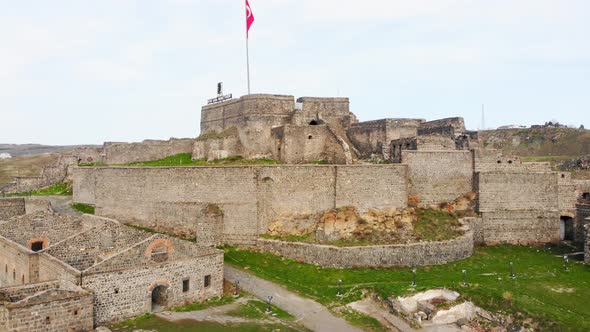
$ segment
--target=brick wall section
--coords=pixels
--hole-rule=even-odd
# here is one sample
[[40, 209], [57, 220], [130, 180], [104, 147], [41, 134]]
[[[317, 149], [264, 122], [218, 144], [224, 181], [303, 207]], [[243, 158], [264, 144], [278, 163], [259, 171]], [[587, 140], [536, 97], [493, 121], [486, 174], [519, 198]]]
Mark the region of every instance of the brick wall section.
[[362, 122], [354, 124], [346, 130], [348, 137], [358, 150], [362, 151], [361, 158], [369, 158], [373, 154], [383, 155], [386, 160], [389, 156], [390, 142], [397, 139], [415, 137], [417, 134], [417, 127], [425, 120], [421, 119], [384, 119], [372, 121]]
[[[166, 231], [185, 236], [194, 236], [199, 222], [204, 216], [202, 212], [208, 203], [217, 205], [223, 213], [223, 234], [225, 243], [252, 243], [260, 233], [264, 233], [270, 220], [279, 214], [312, 213], [350, 204], [357, 204], [360, 208], [383, 207], [402, 208], [406, 206], [407, 194], [405, 182], [406, 167], [401, 165], [382, 166], [368, 165], [364, 166], [273, 166], [227, 167], [129, 168], [116, 167], [92, 168], [84, 171], [83, 176], [74, 176], [74, 188], [85, 188], [84, 181], [94, 179], [85, 172], [95, 172], [96, 215], [111, 217], [126, 222]], [[343, 175], [337, 182], [337, 170]]]
[[0, 198], [0, 220], [7, 220], [12, 217], [26, 214], [25, 213], [25, 202], [24, 198]]
[[122, 164], [145, 161], [157, 160], [182, 153], [192, 153], [194, 143], [195, 139], [178, 139], [172, 138], [168, 141], [154, 140], [147, 140], [137, 143], [105, 143], [103, 149], [104, 156], [102, 161], [107, 164]]
[[[132, 247], [126, 251], [85, 271], [82, 280], [82, 286], [93, 290], [95, 297], [95, 320], [97, 324], [128, 318], [152, 311], [151, 292], [155, 286], [162, 285], [168, 287], [167, 292], [168, 301], [165, 306], [172, 307], [203, 300], [222, 295], [223, 289], [223, 252], [215, 249], [200, 249], [194, 244], [160, 235], [154, 236]], [[167, 240], [170, 245], [168, 261], [161, 263], [152, 261], [145, 255], [147, 248], [159, 240]], [[183, 283], [185, 279], [189, 279], [189, 290], [183, 293]], [[204, 282], [205, 276], [211, 276], [211, 284], [205, 288]]]
[[272, 129], [272, 139], [275, 144], [272, 148], [272, 153], [275, 158], [289, 164], [299, 164], [322, 160], [332, 164], [346, 164], [346, 159], [344, 150], [335, 136], [326, 125], [314, 125], [316, 126], [305, 125], [301, 126], [288, 125]]
[[466, 258], [471, 256], [473, 252], [473, 234], [470, 230], [463, 235], [453, 240], [434, 242], [423, 242], [410, 244], [371, 246], [341, 247], [294, 242], [287, 242], [260, 238], [256, 241], [258, 249], [295, 260], [311, 264], [317, 264], [324, 267], [347, 269], [345, 268], [354, 268], [437, 265], [444, 264]]
[[93, 331], [93, 297], [91, 293], [81, 290], [73, 291], [53, 288], [55, 289], [44, 290], [28, 298], [15, 303], [6, 303], [0, 304], [0, 330], [13, 332], [36, 331], [61, 332], [64, 331]]
[[94, 205], [96, 201], [95, 192], [96, 194], [96, 176], [97, 174], [94, 168], [86, 167], [74, 167], [72, 173], [72, 178], [75, 179], [72, 184], [73, 196], [73, 201], [79, 203]]
[[486, 243], [495, 243], [502, 242], [523, 244], [530, 243], [554, 242], [559, 240], [558, 177], [556, 173], [515, 173], [492, 172], [488, 173], [478, 173], [479, 191], [479, 209], [483, 217], [484, 238]]
[[402, 151], [402, 163], [408, 166], [409, 188], [410, 195], [418, 195], [422, 205], [430, 205], [453, 201], [457, 198], [465, 194], [473, 191], [473, 170], [472, 153], [469, 151]]
[[31, 268], [32, 262], [31, 255], [26, 248], [13, 243], [9, 240], [2, 236], [0, 236], [0, 287], [6, 287], [23, 285], [31, 281]]

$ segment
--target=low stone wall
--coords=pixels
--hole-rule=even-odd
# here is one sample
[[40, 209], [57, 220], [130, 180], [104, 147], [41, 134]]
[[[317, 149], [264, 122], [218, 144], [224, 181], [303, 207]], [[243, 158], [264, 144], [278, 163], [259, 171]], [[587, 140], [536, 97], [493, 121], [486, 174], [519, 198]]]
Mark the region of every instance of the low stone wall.
[[0, 220], [7, 220], [15, 216], [24, 215], [25, 213], [25, 202], [24, 198], [6, 198], [0, 199]]
[[422, 242], [410, 244], [342, 247], [294, 242], [289, 242], [258, 238], [257, 246], [260, 250], [282, 256], [302, 262], [333, 268], [363, 268], [382, 267], [439, 265], [463, 259], [472, 256], [474, 244], [473, 232], [469, 229], [464, 235], [448, 241], [428, 242]]

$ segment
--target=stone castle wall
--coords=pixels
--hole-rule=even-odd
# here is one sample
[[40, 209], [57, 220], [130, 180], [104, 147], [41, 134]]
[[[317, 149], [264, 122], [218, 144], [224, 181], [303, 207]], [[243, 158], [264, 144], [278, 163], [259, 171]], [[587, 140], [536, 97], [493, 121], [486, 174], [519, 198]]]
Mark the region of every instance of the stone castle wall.
[[2, 187], [0, 187], [0, 194], [6, 194], [25, 193], [42, 188], [54, 185], [64, 181], [70, 175], [69, 170], [71, 166], [76, 164], [76, 157], [69, 155], [61, 155], [54, 164], [43, 167], [40, 177], [16, 177], [13, 182], [9, 183]]
[[338, 207], [353, 205], [361, 209], [389, 207], [402, 208], [407, 205], [406, 167], [401, 165], [382, 166], [369, 165], [365, 166], [284, 166], [153, 168], [106, 167], [78, 169], [74, 173], [74, 188], [86, 188], [84, 181], [95, 180], [95, 192], [73, 197], [75, 201], [79, 197], [96, 199], [85, 203], [96, 205], [96, 213], [122, 221], [183, 235], [196, 234], [198, 221], [204, 217], [203, 212], [208, 204], [217, 205], [223, 214], [223, 234], [225, 243], [252, 243], [260, 234], [265, 232], [271, 220], [282, 214], [310, 214]]
[[486, 243], [497, 243], [501, 242], [516, 243], [537, 243], [559, 241], [559, 235], [558, 177], [555, 173], [540, 173], [490, 172], [488, 173], [478, 173], [479, 201], [479, 210], [482, 214], [483, 220], [484, 239]]
[[24, 215], [26, 210], [25, 209], [25, 198], [2, 198], [0, 201], [0, 221], [4, 220], [8, 220], [10, 218], [15, 216]]
[[464, 119], [460, 117], [456, 117], [452, 118], [448, 118], [425, 122], [420, 124], [417, 134], [420, 136], [427, 135], [441, 135], [446, 136], [453, 137], [457, 134], [461, 134], [465, 132], [465, 128]]
[[167, 141], [155, 140], [147, 140], [137, 143], [105, 143], [103, 149], [104, 158], [100, 161], [106, 164], [122, 164], [145, 161], [157, 160], [182, 153], [192, 153], [194, 143], [195, 139], [177, 139], [173, 138]]
[[445, 202], [450, 202], [463, 195], [474, 191], [473, 186], [473, 159], [471, 151], [402, 151], [402, 164], [408, 165], [409, 189], [409, 194], [419, 196], [421, 205], [434, 205]]
[[[47, 289], [37, 294], [29, 300], [24, 299], [15, 303], [6, 303], [0, 306], [0, 331], [44, 331], [51, 332], [74, 331], [93, 331], [93, 297], [91, 293], [80, 290], [75, 292], [56, 288], [54, 289]], [[34, 287], [38, 285], [29, 285], [21, 288]]]
[[372, 154], [382, 155], [384, 159], [389, 159], [390, 141], [399, 139], [415, 137], [417, 134], [417, 129], [424, 119], [383, 119], [372, 121], [362, 122], [354, 124], [346, 131], [347, 135], [350, 140], [361, 153], [361, 158], [370, 158]]
[[583, 243], [586, 238], [586, 232], [589, 232], [590, 230], [585, 227], [590, 224], [589, 217], [590, 219], [590, 204], [579, 204], [575, 206], [577, 211], [576, 218], [574, 222], [574, 241], [579, 243]]
[[297, 126], [287, 125], [272, 129], [271, 134], [274, 145], [272, 148], [272, 154], [277, 159], [289, 164], [298, 164], [307, 163], [311, 161], [324, 161], [330, 164], [346, 164], [345, 152], [337, 138], [329, 129], [327, 125]]
[[435, 265], [444, 264], [472, 256], [474, 243], [472, 231], [467, 231], [464, 235], [448, 241], [428, 242], [423, 242], [408, 244], [346, 247], [342, 247], [295, 242], [288, 242], [259, 238], [256, 243], [258, 249], [309, 264], [317, 264], [324, 267], [347, 269], [345, 268], [357, 268]]

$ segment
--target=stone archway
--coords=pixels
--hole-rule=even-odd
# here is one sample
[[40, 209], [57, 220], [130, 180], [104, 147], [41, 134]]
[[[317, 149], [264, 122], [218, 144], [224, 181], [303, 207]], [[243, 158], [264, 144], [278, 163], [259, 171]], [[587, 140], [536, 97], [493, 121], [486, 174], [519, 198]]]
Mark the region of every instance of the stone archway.
[[560, 240], [563, 241], [573, 241], [574, 239], [574, 235], [575, 231], [574, 228], [574, 220], [572, 217], [566, 216], [561, 216], [560, 219]]
[[150, 285], [148, 289], [148, 296], [149, 310], [147, 311], [154, 312], [159, 312], [165, 309], [169, 305], [170, 289], [170, 283], [166, 280], [159, 280]]

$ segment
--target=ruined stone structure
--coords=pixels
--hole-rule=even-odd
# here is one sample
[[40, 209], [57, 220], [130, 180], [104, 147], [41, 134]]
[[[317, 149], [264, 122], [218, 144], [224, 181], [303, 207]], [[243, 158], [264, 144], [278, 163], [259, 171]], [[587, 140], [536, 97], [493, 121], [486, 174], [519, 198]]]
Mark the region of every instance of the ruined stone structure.
[[0, 188], [0, 194], [5, 194], [24, 193], [56, 184], [64, 181], [69, 175], [70, 167], [77, 164], [77, 160], [75, 156], [71, 155], [61, 155], [56, 162], [50, 165], [43, 167], [40, 177], [16, 177], [14, 181], [7, 184]]
[[[42, 313], [41, 321], [34, 324], [44, 324], [38, 330], [64, 331], [63, 326], [84, 330], [89, 326], [136, 316], [165, 307], [200, 301], [221, 295], [223, 275], [223, 253], [216, 249], [203, 247], [165, 235], [149, 233], [122, 225], [113, 220], [86, 215], [78, 217], [64, 216], [50, 212], [25, 215], [13, 218], [0, 224], [0, 295], [7, 294], [0, 306], [0, 327], [5, 319], [8, 331], [16, 331], [23, 314], [34, 311]], [[69, 325], [71, 320], [83, 325]]]

